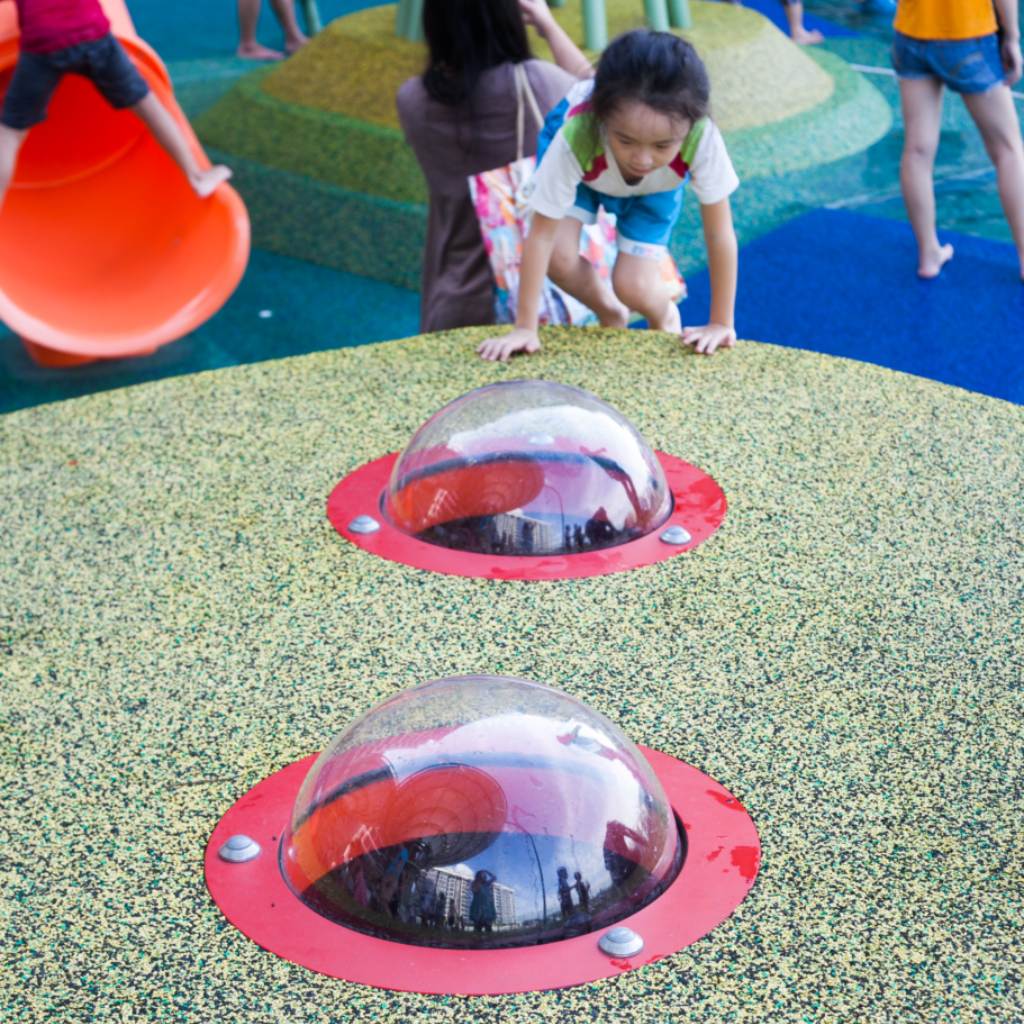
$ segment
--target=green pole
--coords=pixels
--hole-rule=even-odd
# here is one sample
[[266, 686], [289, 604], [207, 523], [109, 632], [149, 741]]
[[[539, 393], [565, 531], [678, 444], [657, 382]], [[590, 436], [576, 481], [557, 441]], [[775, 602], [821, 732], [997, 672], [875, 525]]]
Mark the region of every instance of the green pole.
[[399, 0], [396, 19], [396, 34], [411, 41], [418, 42], [423, 40], [422, 21], [423, 0]]
[[607, 46], [608, 35], [606, 9], [604, 0], [583, 0], [585, 48], [592, 51], [601, 51]]
[[318, 7], [317, 0], [303, 0], [303, 11], [306, 30], [308, 35], [314, 35], [321, 31], [322, 27], [322, 23]]
[[668, 14], [670, 25], [675, 28], [679, 28], [684, 29], [692, 26], [692, 18], [689, 4], [689, 0], [668, 0]]
[[668, 31], [670, 26], [669, 22], [668, 13], [667, 0], [644, 0], [644, 4], [646, 17], [649, 28], [656, 31]]

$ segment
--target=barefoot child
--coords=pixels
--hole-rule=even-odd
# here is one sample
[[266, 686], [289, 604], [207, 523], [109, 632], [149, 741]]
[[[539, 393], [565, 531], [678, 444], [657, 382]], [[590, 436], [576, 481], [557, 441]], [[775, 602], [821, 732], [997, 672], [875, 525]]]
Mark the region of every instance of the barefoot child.
[[918, 247], [918, 276], [934, 279], [953, 256], [953, 246], [938, 242], [932, 169], [940, 137], [944, 85], [959, 93], [977, 126], [996, 171], [1000, 200], [1018, 253], [1021, 276], [1024, 280], [1024, 146], [1010, 87], [1022, 78], [1022, 61], [1017, 0], [987, 0], [899, 0], [891, 58], [899, 81], [905, 136], [900, 172], [901, 189]]
[[45, 120], [47, 106], [64, 73], [76, 73], [89, 78], [112, 107], [133, 109], [180, 168], [199, 197], [207, 197], [232, 174], [226, 166], [216, 166], [202, 170], [172, 115], [155, 96], [110, 31], [110, 25], [97, 0], [16, 0], [20, 29], [20, 55], [0, 112], [0, 208], [14, 172], [17, 156], [30, 127]]
[[[603, 326], [626, 326], [629, 309], [642, 314], [652, 329], [681, 333], [683, 342], [704, 355], [735, 344], [733, 320], [737, 273], [737, 245], [728, 197], [739, 184], [720, 134], [708, 116], [709, 90], [707, 72], [692, 46], [670, 33], [636, 30], [614, 40], [601, 57], [594, 80], [580, 81], [548, 116], [543, 136], [554, 136], [542, 156], [531, 187], [532, 224], [524, 248], [515, 327], [508, 335], [486, 339], [476, 350], [485, 359], [506, 361], [514, 352], [538, 352], [538, 299], [545, 275], [594, 311]], [[682, 329], [679, 310], [667, 292], [659, 270], [672, 230], [680, 212], [687, 178], [700, 202], [711, 280], [711, 315], [709, 324]], [[582, 223], [594, 223], [599, 205], [616, 214], [619, 250], [610, 290], [578, 250]]]

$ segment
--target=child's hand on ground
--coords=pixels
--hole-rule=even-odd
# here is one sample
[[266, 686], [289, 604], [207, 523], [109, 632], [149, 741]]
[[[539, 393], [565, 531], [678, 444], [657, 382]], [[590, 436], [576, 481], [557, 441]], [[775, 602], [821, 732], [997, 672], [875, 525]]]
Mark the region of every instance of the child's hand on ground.
[[487, 339], [479, 345], [476, 351], [485, 360], [506, 362], [515, 352], [524, 352], [528, 354], [532, 354], [540, 350], [541, 344], [536, 331], [523, 328], [515, 328], [508, 334]]
[[719, 348], [732, 348], [736, 341], [736, 333], [734, 329], [721, 324], [709, 323], [701, 326], [684, 327], [682, 331], [682, 340], [685, 345], [693, 345], [695, 353], [711, 355]]

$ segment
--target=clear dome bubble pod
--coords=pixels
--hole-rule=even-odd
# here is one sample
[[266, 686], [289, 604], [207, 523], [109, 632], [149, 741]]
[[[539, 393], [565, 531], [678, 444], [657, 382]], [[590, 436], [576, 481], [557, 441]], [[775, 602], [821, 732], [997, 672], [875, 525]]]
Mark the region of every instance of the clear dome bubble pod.
[[383, 503], [383, 513], [399, 530], [420, 540], [456, 550], [493, 555], [553, 555], [581, 553], [628, 543], [657, 529], [672, 513], [672, 496], [660, 463], [636, 429], [618, 411], [585, 390], [543, 380], [520, 380], [478, 387], [442, 408], [419, 429], [394, 465]]
[[376, 937], [424, 946], [482, 949], [534, 945], [579, 935], [621, 920], [653, 901], [677, 876], [685, 858], [685, 842], [659, 780], [637, 748], [608, 720], [569, 696], [536, 683], [511, 678], [476, 676], [439, 680], [405, 692], [383, 704], [340, 734], [316, 760], [300, 789], [281, 846], [281, 870], [290, 888], [306, 906], [336, 923]]

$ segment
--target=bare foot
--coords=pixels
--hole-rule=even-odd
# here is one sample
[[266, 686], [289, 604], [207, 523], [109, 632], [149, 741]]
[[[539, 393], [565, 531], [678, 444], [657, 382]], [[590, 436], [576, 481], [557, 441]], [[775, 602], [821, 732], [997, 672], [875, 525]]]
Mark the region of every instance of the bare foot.
[[800, 28], [792, 33], [792, 39], [799, 45], [812, 45], [820, 43], [824, 40], [823, 34], [817, 30], [809, 30]]
[[621, 328], [628, 326], [629, 318], [629, 309], [616, 298], [612, 297], [609, 306], [603, 311], [595, 311], [598, 317], [599, 324], [604, 327]]
[[237, 57], [248, 60], [263, 61], [274, 61], [284, 59], [285, 54], [280, 51], [266, 47], [256, 42], [245, 44], [239, 44], [236, 53]]
[[189, 179], [193, 189], [200, 198], [205, 198], [211, 195], [219, 185], [228, 180], [232, 175], [231, 169], [224, 165], [216, 165]]
[[939, 275], [944, 265], [952, 259], [954, 254], [954, 247], [950, 244], [946, 244], [939, 247], [937, 251], [921, 256], [917, 273], [921, 279], [933, 279]]
[[294, 39], [287, 40], [285, 46], [285, 51], [288, 56], [293, 55], [308, 43], [309, 39], [304, 34]]

